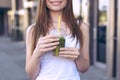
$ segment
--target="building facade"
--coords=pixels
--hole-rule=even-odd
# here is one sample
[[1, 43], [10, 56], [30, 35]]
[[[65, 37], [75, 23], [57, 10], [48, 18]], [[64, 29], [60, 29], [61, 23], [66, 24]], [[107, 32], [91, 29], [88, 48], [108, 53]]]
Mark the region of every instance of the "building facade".
[[117, 37], [117, 58], [116, 56], [117, 60], [117, 67], [116, 65], [117, 69], [117, 70], [116, 74], [117, 72], [116, 77], [117, 75], [116, 79], [119, 80], [120, 80], [120, 68], [119, 70], [120, 66], [120, 61], [119, 63], [120, 59], [120, 21], [119, 23], [120, 19], [120, 0], [118, 0], [117, 4], [118, 2], [118, 8], [117, 6], [118, 12], [117, 16], [118, 14], [117, 18], [118, 17], [117, 21], [118, 19], [117, 26], [118, 26], [117, 33], [118, 34]]
[[11, 9], [11, 0], [0, 0], [0, 35], [5, 35], [6, 34], [7, 36], [8, 32], [8, 27], [9, 29], [8, 24], [8, 20], [7, 11]]
[[119, 34], [120, 34], [118, 30], [120, 26], [119, 23], [120, 19], [119, 21], [120, 12], [118, 6], [119, 8], [119, 4], [120, 6], [119, 0], [89, 0], [90, 4], [89, 11], [89, 16], [90, 32], [90, 57], [91, 65], [97, 66], [98, 67], [106, 71], [106, 74], [108, 78], [112, 78], [113, 77], [117, 79], [115, 80], [120, 80], [120, 76], [119, 78], [120, 72], [119, 74], [120, 70], [119, 68], [120, 64], [119, 62], [120, 54], [119, 48], [120, 46], [118, 43], [119, 43]]
[[34, 23], [35, 16], [35, 12], [37, 11], [35, 11], [37, 4], [36, 6], [37, 3], [36, 2], [37, 0], [32, 1], [34, 0], [12, 0], [11, 4], [12, 2], [12, 9], [8, 11], [8, 18], [9, 16], [8, 20], [9, 18], [8, 22], [9, 20], [10, 33], [12, 36], [11, 35], [12, 40], [17, 40], [15, 41], [23, 40], [25, 38], [25, 34], [26, 28], [30, 25]]

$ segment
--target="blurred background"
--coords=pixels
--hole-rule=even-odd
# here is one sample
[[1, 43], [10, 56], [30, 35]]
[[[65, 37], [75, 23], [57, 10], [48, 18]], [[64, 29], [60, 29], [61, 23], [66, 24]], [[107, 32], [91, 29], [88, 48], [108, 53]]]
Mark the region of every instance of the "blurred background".
[[[120, 0], [73, 0], [74, 15], [77, 18], [82, 16], [84, 21], [85, 22], [90, 26], [89, 30], [90, 40], [90, 61], [91, 65], [89, 70], [85, 73], [80, 73], [81, 77], [81, 80], [120, 80], [120, 30]], [[35, 18], [36, 10], [38, 3], [39, 0], [0, 0], [0, 80], [28, 80], [28, 78], [25, 72], [25, 44], [25, 34], [27, 27], [35, 22]]]

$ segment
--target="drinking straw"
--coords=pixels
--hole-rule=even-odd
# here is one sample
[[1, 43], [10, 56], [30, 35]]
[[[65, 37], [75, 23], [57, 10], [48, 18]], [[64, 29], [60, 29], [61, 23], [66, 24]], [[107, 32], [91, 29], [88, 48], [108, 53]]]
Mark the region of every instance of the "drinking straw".
[[58, 33], [60, 33], [60, 26], [61, 20], [61, 16], [59, 16], [58, 21]]

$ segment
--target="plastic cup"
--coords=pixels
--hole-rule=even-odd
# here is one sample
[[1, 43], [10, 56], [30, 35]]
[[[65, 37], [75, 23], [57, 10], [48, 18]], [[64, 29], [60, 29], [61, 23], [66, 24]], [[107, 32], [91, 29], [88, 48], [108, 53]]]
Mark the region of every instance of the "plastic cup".
[[59, 43], [56, 49], [53, 50], [53, 56], [59, 56], [59, 52], [61, 47], [65, 47], [65, 37], [66, 35], [64, 31], [62, 30], [58, 33], [59, 32], [55, 29], [56, 30], [52, 30], [51, 34], [54, 35], [55, 35], [60, 38]]
[[64, 36], [61, 35], [63, 34], [58, 34], [59, 39], [60, 37], [59, 44], [56, 49], [53, 50], [53, 55], [55, 56], [59, 56], [59, 51], [61, 47], [65, 47], [65, 40]]

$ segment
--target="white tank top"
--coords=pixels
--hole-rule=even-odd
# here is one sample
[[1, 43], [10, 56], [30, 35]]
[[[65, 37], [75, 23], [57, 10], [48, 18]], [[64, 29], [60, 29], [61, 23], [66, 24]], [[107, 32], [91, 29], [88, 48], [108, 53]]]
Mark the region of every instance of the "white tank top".
[[[80, 80], [80, 76], [75, 63], [74, 62], [74, 61], [64, 58], [60, 57], [57, 57], [52, 55], [52, 51], [47, 52], [44, 56], [43, 54], [43, 57], [41, 57], [40, 70], [40, 72], [37, 77], [36, 80]], [[80, 48], [79, 41], [76, 46], [76, 36], [74, 39], [71, 35], [67, 35], [65, 38], [65, 47], [73, 47]]]

